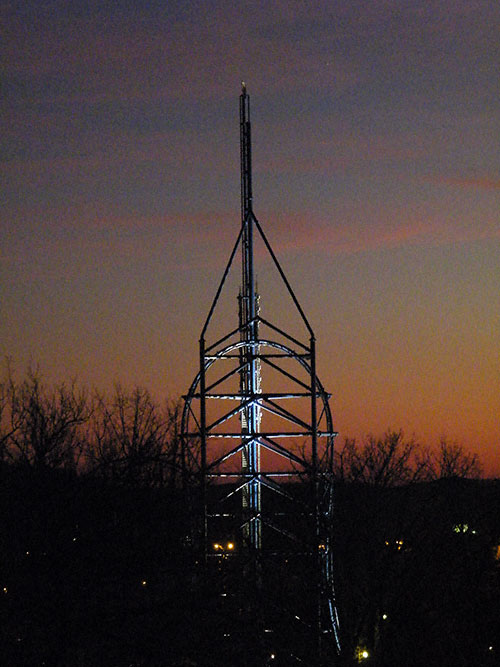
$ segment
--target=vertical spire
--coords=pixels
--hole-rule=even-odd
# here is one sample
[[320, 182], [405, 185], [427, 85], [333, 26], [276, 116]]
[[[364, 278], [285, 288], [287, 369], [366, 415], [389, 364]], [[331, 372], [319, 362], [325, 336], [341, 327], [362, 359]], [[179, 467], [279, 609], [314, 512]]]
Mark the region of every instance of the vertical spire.
[[242, 82], [242, 91], [240, 97], [240, 152], [241, 174], [241, 199], [242, 231], [242, 286], [243, 308], [243, 318], [241, 323], [242, 329], [245, 333], [245, 339], [249, 341], [256, 340], [256, 331], [254, 321], [256, 314], [256, 299], [254, 281], [253, 252], [253, 223], [252, 198], [251, 147], [250, 104], [249, 97], [246, 91], [246, 85]]
[[240, 97], [240, 148], [241, 170], [241, 193], [242, 223], [248, 216], [252, 211], [252, 204], [251, 143], [250, 110], [250, 99], [246, 91], [246, 85], [242, 81], [242, 91]]
[[246, 91], [246, 87], [243, 82], [240, 98], [240, 140], [241, 186], [242, 246], [242, 281], [239, 312], [240, 337], [246, 344], [241, 349], [240, 393], [245, 406], [241, 413], [242, 436], [247, 442], [242, 451], [242, 470], [249, 478], [242, 495], [242, 502], [245, 518], [244, 537], [252, 550], [261, 550], [261, 528], [260, 447], [258, 437], [260, 421], [260, 409], [255, 398], [260, 386], [258, 355], [257, 295], [255, 289], [253, 257], [253, 235], [254, 219], [252, 207], [250, 110], [249, 97]]

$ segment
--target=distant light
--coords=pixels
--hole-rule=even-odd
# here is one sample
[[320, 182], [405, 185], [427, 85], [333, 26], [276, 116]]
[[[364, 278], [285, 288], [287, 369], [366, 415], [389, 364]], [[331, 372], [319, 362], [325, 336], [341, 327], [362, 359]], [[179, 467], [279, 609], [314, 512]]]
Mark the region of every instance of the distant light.
[[273, 659], [271, 660], [275, 659], [275, 654], [271, 654], [270, 657], [270, 659]]
[[142, 586], [146, 586], [147, 585], [147, 581], [146, 580], [142, 580], [141, 583]]
[[6, 593], [8, 592], [8, 588], [7, 587], [3, 587], [3, 592]]
[[[466, 533], [469, 529], [469, 525], [466, 523], [458, 523], [460, 524], [455, 524], [453, 527], [453, 531], [457, 533]], [[471, 531], [474, 532], [476, 531]]]
[[227, 545], [227, 549], [229, 550], [233, 550], [234, 548], [234, 544], [231, 542], [230, 541]]
[[387, 614], [384, 613], [382, 616], [383, 621], [384, 620], [387, 620], [388, 617]]
[[490, 645], [488, 648], [489, 651], [493, 651], [493, 646]]
[[404, 543], [404, 539], [395, 539], [395, 540], [388, 541], [390, 540], [385, 540], [385, 546], [392, 546], [399, 551], [403, 548]]
[[362, 662], [364, 660], [368, 659], [370, 656], [369, 652], [366, 648], [362, 647], [358, 647], [357, 650], [357, 658], [358, 662]]

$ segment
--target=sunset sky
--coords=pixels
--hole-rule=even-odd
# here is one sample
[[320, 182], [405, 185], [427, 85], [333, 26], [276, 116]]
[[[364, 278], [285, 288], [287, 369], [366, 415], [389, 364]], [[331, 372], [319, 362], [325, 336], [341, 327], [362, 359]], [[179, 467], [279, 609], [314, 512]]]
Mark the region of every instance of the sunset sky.
[[[0, 0], [2, 85], [1, 142], [1, 350], [22, 377], [29, 363], [38, 364], [50, 383], [76, 378], [83, 384], [108, 390], [115, 383], [146, 386], [160, 401], [186, 392], [198, 368], [198, 337], [240, 226], [238, 95], [244, 79], [251, 99], [254, 176], [254, 209], [317, 335], [319, 377], [332, 395], [331, 408], [340, 439], [402, 428], [406, 435], [433, 446], [443, 435], [480, 455], [487, 474], [500, 475], [500, 8], [497, 0], [374, 0], [262, 1]], [[287, 318], [281, 301], [261, 289], [262, 311]], [[266, 258], [257, 257], [257, 274], [266, 277]], [[235, 297], [225, 317], [237, 317]]]

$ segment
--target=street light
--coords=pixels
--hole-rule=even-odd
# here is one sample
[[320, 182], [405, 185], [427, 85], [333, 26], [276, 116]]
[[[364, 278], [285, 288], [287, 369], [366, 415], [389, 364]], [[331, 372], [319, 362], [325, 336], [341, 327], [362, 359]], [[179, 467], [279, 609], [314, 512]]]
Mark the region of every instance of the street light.
[[225, 546], [221, 543], [217, 542], [213, 544], [213, 547], [214, 551], [222, 551], [220, 552], [233, 551], [235, 548], [235, 544], [232, 542], [227, 542], [226, 546]]

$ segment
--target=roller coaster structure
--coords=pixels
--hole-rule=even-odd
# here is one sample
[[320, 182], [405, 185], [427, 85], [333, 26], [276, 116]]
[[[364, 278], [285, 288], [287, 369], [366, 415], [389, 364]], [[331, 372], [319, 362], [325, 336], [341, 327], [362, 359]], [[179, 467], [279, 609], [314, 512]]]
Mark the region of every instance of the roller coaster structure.
[[[248, 624], [251, 633], [269, 633], [274, 641], [284, 623], [297, 623], [312, 638], [304, 655], [289, 645], [290, 656], [303, 663], [316, 665], [331, 664], [340, 653], [339, 630], [333, 583], [333, 551], [332, 544], [334, 431], [328, 395], [316, 374], [316, 346], [314, 333], [253, 211], [250, 110], [249, 96], [243, 83], [240, 104], [241, 227], [199, 338], [199, 370], [184, 399], [182, 422], [183, 455], [186, 469], [197, 470], [198, 489], [193, 536], [194, 544], [198, 549], [198, 563], [220, 574], [219, 596], [239, 598], [234, 608], [256, 622]], [[305, 335], [299, 337], [261, 315], [260, 296], [256, 288], [254, 246], [256, 239], [264, 247]], [[211, 341], [210, 330], [226, 281], [241, 250], [241, 283], [237, 300], [237, 323]]]

